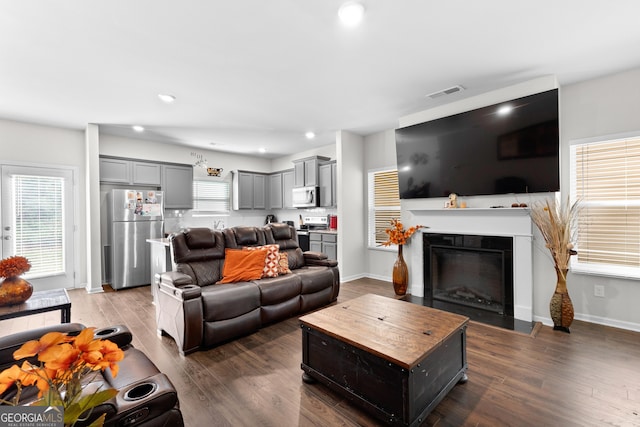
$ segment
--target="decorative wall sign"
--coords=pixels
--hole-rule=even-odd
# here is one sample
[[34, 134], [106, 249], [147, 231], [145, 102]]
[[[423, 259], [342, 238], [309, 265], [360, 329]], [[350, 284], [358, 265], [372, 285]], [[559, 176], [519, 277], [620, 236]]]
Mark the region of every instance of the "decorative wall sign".
[[207, 170], [208, 176], [219, 177], [220, 177], [223, 170], [223, 168], [212, 168], [208, 167]]

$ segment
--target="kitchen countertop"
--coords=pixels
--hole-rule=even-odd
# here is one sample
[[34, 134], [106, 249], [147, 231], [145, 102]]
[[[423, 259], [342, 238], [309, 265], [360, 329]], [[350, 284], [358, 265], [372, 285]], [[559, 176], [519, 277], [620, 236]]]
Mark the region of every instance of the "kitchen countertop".
[[338, 232], [338, 231], [334, 229], [335, 230], [328, 229], [324, 230], [320, 229], [321, 230], [307, 230], [311, 233], [315, 233], [332, 234], [337, 234]]

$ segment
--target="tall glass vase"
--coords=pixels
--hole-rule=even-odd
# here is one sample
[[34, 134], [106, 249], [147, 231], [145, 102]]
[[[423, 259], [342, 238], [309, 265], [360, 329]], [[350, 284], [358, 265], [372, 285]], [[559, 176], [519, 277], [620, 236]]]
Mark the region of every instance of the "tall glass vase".
[[557, 280], [556, 288], [550, 302], [550, 314], [554, 324], [554, 330], [558, 330], [570, 333], [569, 328], [574, 318], [574, 308], [571, 300], [569, 296], [566, 284], [566, 280], [568, 269], [560, 269], [556, 268]]
[[396, 260], [394, 264], [392, 278], [394, 289], [396, 295], [405, 295], [407, 290], [408, 284], [408, 268], [406, 263], [403, 257], [403, 245], [398, 245], [398, 255]]

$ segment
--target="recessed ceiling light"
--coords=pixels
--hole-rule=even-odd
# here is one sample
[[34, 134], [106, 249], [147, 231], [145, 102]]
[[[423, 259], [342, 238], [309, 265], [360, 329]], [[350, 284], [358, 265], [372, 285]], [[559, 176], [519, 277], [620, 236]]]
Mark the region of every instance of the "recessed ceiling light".
[[266, 153], [267, 149], [266, 151], [266, 148], [262, 147], [261, 149], [260, 147], [258, 151], [261, 153]]
[[158, 94], [159, 99], [164, 102], [168, 104], [173, 103], [176, 99], [177, 98], [173, 95], [169, 94]]
[[136, 132], [142, 132], [146, 129], [142, 126], [138, 125], [134, 125], [133, 127], [132, 125], [132, 129]]
[[364, 5], [358, 2], [354, 1], [350, 1], [343, 4], [339, 9], [338, 14], [342, 23], [347, 26], [355, 26], [360, 23], [363, 17], [365, 10]]
[[311, 131], [309, 131], [305, 133], [305, 137], [308, 139], [314, 139], [315, 137], [315, 133]]

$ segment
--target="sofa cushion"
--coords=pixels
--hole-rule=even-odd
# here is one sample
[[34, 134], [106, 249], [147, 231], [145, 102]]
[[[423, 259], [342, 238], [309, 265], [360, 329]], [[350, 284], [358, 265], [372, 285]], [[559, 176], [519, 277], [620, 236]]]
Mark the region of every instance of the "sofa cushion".
[[252, 251], [229, 249], [225, 249], [225, 258], [223, 270], [223, 278], [218, 283], [230, 283], [254, 280], [262, 277], [267, 251], [264, 247], [261, 249]]
[[294, 270], [305, 266], [304, 254], [300, 248], [288, 249], [283, 249], [281, 245], [280, 250], [282, 252], [286, 252], [288, 257], [288, 262], [290, 270]]
[[301, 281], [301, 294], [309, 294], [314, 293], [326, 288], [332, 288], [334, 277], [332, 270], [328, 267], [316, 267], [306, 266], [295, 271], [296, 275], [300, 277]]
[[238, 317], [248, 313], [260, 307], [260, 290], [253, 282], [240, 282], [239, 283], [221, 284], [202, 288], [203, 320], [209, 322], [230, 319]]
[[255, 250], [266, 249], [267, 253], [265, 259], [263, 271], [262, 278], [271, 277], [277, 277], [279, 272], [279, 246], [274, 244], [270, 245], [258, 246], [247, 246], [242, 249], [247, 250]]
[[297, 298], [301, 292], [301, 279], [295, 274], [277, 276], [276, 278], [266, 278], [254, 282], [260, 290], [260, 300], [262, 306], [276, 304], [293, 298]]

